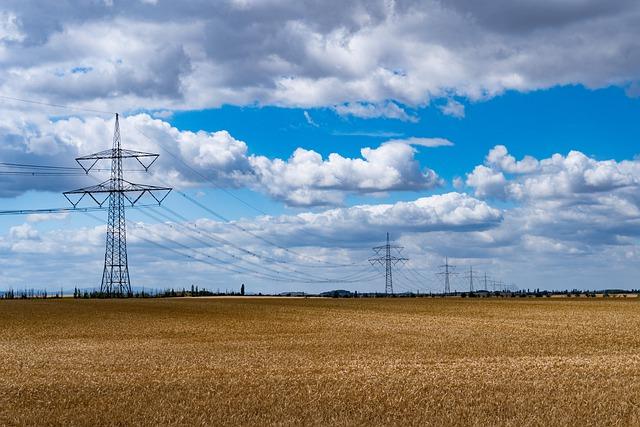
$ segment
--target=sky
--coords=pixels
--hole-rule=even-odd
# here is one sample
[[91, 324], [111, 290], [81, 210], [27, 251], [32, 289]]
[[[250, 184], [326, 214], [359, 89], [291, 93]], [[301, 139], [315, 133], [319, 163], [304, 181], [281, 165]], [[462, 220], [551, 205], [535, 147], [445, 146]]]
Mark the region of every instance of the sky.
[[[368, 262], [388, 232], [408, 261], [393, 271], [395, 291], [441, 292], [444, 285], [440, 267], [446, 260], [456, 266], [452, 289], [469, 290], [468, 270], [473, 267], [477, 289], [485, 278], [522, 289], [574, 289], [637, 288], [640, 264], [640, 5], [634, 0], [352, 1], [231, 0], [218, 2], [157, 0], [40, 2], [7, 0], [0, 7], [0, 210], [64, 208], [70, 205], [61, 192], [97, 184], [107, 173], [19, 176], [11, 163], [75, 168], [74, 158], [111, 148], [115, 113], [119, 112], [123, 147], [161, 155], [146, 174], [133, 164], [124, 164], [128, 181], [175, 188], [159, 208], [148, 199], [127, 210], [129, 269], [134, 289], [201, 286], [213, 290], [237, 290], [243, 282], [249, 292], [321, 291], [335, 288], [384, 292], [384, 269]], [[50, 290], [100, 287], [104, 257], [106, 211], [0, 216], [0, 289], [46, 288]]]

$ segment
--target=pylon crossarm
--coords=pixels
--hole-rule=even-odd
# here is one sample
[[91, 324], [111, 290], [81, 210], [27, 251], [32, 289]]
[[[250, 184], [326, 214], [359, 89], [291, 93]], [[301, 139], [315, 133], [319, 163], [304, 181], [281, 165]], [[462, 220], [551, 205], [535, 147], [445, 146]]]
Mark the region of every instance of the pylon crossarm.
[[138, 158], [153, 157], [154, 159], [153, 161], [158, 158], [159, 154], [139, 151], [126, 149], [120, 149], [120, 157], [125, 158]]
[[76, 157], [76, 161], [88, 160], [97, 159], [95, 160], [103, 159], [112, 158], [116, 156], [115, 150], [113, 148], [111, 149], [105, 150], [92, 154], [84, 156]]
[[159, 199], [156, 197], [154, 192], [152, 191], [149, 192], [149, 193], [158, 203], [158, 205], [162, 205], [160, 204], [164, 201], [171, 191], [171, 189], [168, 189], [164, 196]]
[[129, 189], [125, 189], [122, 191], [139, 191], [143, 190], [152, 191], [169, 191], [173, 189], [169, 187], [166, 187], [156, 186], [150, 185], [134, 184], [134, 187], [133, 187]]
[[[97, 205], [101, 206], [108, 200], [108, 196], [100, 202], [100, 198], [96, 196], [99, 194], [123, 193], [126, 199], [134, 206], [140, 199], [143, 195], [148, 194], [152, 196], [155, 201], [159, 204], [167, 197], [172, 188], [147, 185], [137, 184], [122, 180], [120, 185], [116, 182], [110, 179], [99, 184], [92, 186], [66, 192], [62, 193], [75, 208], [83, 198], [87, 195], [91, 197]], [[74, 194], [81, 197], [74, 203], [69, 196]], [[166, 192], [161, 198], [155, 194], [160, 192]], [[129, 197], [130, 193], [139, 193], [134, 197]]]
[[77, 159], [75, 161], [90, 160], [96, 159], [97, 160], [105, 159], [122, 158], [153, 157], [155, 162], [155, 160], [160, 154], [139, 151], [124, 149], [108, 149], [92, 154], [75, 158]]
[[138, 184], [123, 180], [121, 180], [122, 184], [119, 185], [116, 181], [110, 179], [99, 184], [70, 191], [65, 192], [62, 194], [79, 194], [92, 192], [95, 193], [123, 192], [152, 191], [170, 191], [172, 188], [149, 185]]
[[[76, 158], [76, 161], [83, 169], [87, 173], [101, 160], [108, 160], [133, 158], [147, 171], [155, 162], [159, 156], [158, 154], [138, 151], [121, 149], [110, 149], [89, 155]], [[146, 164], [141, 161], [141, 158], [151, 158], [150, 163]], [[84, 162], [92, 162], [89, 166], [85, 166]]]
[[[405, 248], [403, 246], [393, 245], [389, 244], [388, 247], [391, 249], [397, 249], [400, 251]], [[384, 246], [379, 246], [371, 248], [374, 250], [386, 250], [387, 246], [387, 245], [382, 245]]]
[[103, 202], [98, 201], [96, 197], [91, 193], [89, 192], [85, 194], [87, 194], [94, 200], [96, 204], [97, 204], [101, 207], [102, 207], [104, 203], [108, 200], [109, 197], [108, 196], [101, 201]]
[[81, 194], [93, 192], [95, 193], [100, 192], [109, 192], [113, 191], [117, 188], [111, 180], [107, 180], [99, 184], [74, 190], [68, 191], [63, 193], [65, 196], [71, 194]]
[[146, 171], [153, 165], [158, 158], [158, 155], [154, 155], [154, 157], [152, 161], [147, 165], [146, 165], [140, 160], [139, 156], [134, 156], [137, 161], [144, 169]]
[[87, 167], [78, 159], [75, 160], [87, 175], [96, 164], [99, 160], [100, 159], [95, 159], [91, 165]]
[[67, 193], [63, 193], [64, 197], [71, 203], [74, 208], [75, 208], [84, 197], [86, 194], [87, 193], [82, 193], [80, 197], [75, 203], [68, 197]]
[[130, 202], [131, 206], [134, 206], [137, 201], [146, 193], [149, 191], [145, 189], [140, 192], [137, 197], [136, 197], [132, 200], [133, 199], [129, 197], [128, 193], [133, 193], [130, 191], [123, 191], [123, 194], [126, 199]]

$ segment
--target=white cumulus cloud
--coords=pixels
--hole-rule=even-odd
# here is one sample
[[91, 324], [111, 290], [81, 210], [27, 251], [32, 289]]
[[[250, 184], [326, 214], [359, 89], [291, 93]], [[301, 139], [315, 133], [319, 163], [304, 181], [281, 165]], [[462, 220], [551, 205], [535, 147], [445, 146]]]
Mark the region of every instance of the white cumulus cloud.
[[[415, 150], [409, 143], [400, 141], [386, 143], [378, 147], [362, 148], [360, 158], [349, 158], [333, 152], [325, 159], [316, 151], [299, 148], [287, 159], [272, 158], [248, 153], [247, 143], [234, 138], [228, 131], [204, 132], [181, 131], [162, 120], [153, 118], [145, 113], [121, 118], [121, 131], [123, 147], [157, 153], [161, 156], [150, 170], [151, 177], [144, 177], [146, 183], [167, 185], [185, 188], [191, 186], [247, 187], [267, 194], [290, 205], [300, 206], [341, 204], [348, 193], [363, 194], [391, 191], [411, 191], [431, 189], [443, 184], [436, 172], [428, 168], [423, 168], [415, 158]], [[18, 163], [73, 166], [72, 158], [110, 148], [114, 120], [95, 117], [78, 118], [74, 117], [52, 121], [42, 117], [26, 121], [24, 116], [11, 116], [0, 129], [11, 143], [0, 147], [0, 156], [4, 161]], [[67, 177], [63, 176], [45, 180], [21, 176], [2, 176], [0, 180], [3, 184], [0, 195], [8, 197], [30, 190], [44, 190], [60, 192], [96, 183], [83, 176]], [[125, 167], [134, 170], [138, 165], [131, 163]], [[134, 182], [140, 175], [130, 177]], [[102, 163], [103, 168], [110, 166]], [[443, 141], [433, 140], [439, 144]]]
[[577, 83], [593, 88], [615, 85], [626, 87], [632, 96], [640, 78], [640, 57], [637, 53], [640, 4], [632, 0], [537, 1], [539, 0], [476, 2], [466, 0], [388, 1], [302, 1], [218, 2], [214, 5], [192, 0], [169, 2], [138, 1], [119, 3], [117, 9], [106, 2], [65, 1], [53, 4], [31, 1], [7, 0], [0, 15], [0, 93], [109, 110], [153, 110], [198, 109], [229, 104], [335, 108], [339, 114], [361, 117], [384, 117], [413, 121], [417, 119], [405, 110], [429, 105], [436, 98], [443, 113], [458, 117], [464, 116], [463, 100], [480, 101], [511, 90], [526, 91]]

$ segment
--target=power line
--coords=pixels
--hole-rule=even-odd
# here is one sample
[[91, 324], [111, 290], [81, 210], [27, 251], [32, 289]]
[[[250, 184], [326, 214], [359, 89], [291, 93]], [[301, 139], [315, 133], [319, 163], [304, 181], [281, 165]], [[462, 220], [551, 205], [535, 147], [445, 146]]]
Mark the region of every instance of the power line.
[[225, 188], [221, 186], [208, 177], [203, 174], [185, 162], [178, 156], [168, 149], [162, 143], [157, 140], [153, 140], [148, 136], [138, 127], [136, 127], [139, 132], [146, 138], [151, 141], [159, 145], [169, 156], [173, 158], [179, 162], [192, 172], [215, 187], [221, 190], [230, 196], [234, 198], [246, 206], [264, 215], [269, 215], [268, 213], [244, 200]]
[[[87, 173], [82, 167], [71, 167], [48, 165], [41, 165], [16, 163], [0, 162], [0, 168], [10, 169], [9, 171], [0, 171], [0, 174], [25, 174], [37, 176], [38, 175], [51, 174], [53, 175], [58, 174], [62, 175], [66, 174], [73, 175], [87, 175]], [[133, 172], [148, 173], [148, 171], [143, 169], [123, 169], [123, 172]], [[91, 168], [91, 171], [98, 172], [110, 172], [111, 168]], [[12, 169], [17, 169], [17, 171], [10, 171]]]
[[[33, 209], [9, 210], [4, 210], [0, 211], [0, 215], [19, 215], [42, 214], [69, 213], [84, 213], [98, 211], [104, 211], [108, 209], [105, 207], [101, 207], [97, 206], [95, 207], [67, 208], [55, 208]], [[145, 205], [127, 206], [126, 209], [135, 209], [151, 207], [155, 207], [158, 205], [150, 205]]]
[[137, 224], [127, 220], [126, 221], [134, 230], [139, 228], [143, 229], [146, 233], [150, 233], [159, 238], [167, 241], [182, 248], [182, 249], [187, 250], [216, 261], [216, 263], [207, 262], [194, 256], [183, 253], [176, 249], [152, 240], [136, 233], [134, 233], [137, 238], [145, 242], [161, 248], [192, 259], [203, 262], [216, 267], [229, 271], [243, 274], [250, 273], [258, 274], [260, 278], [265, 278], [258, 272], [253, 272], [253, 270], [245, 271], [240, 271], [234, 268], [229, 267], [229, 263], [225, 261], [188, 246], [155, 232], [147, 227], [142, 227]]
[[42, 165], [28, 164], [5, 162], [0, 162], [0, 166], [22, 169], [49, 169], [60, 170], [75, 171], [79, 171], [82, 169], [78, 167], [52, 166], [54, 165]]
[[[270, 240], [256, 234], [234, 222], [217, 212], [213, 210], [187, 195], [187, 194], [179, 190], [174, 190], [195, 205], [208, 212], [228, 224], [268, 244], [276, 247], [301, 258], [306, 258], [316, 262], [320, 262], [326, 265], [326, 267], [351, 267], [359, 264], [358, 262], [347, 264], [335, 264], [296, 252], [286, 247], [273, 242]], [[242, 249], [228, 241], [225, 242], [242, 251], [253, 255], [282, 263], [284, 262], [270, 257], [265, 257], [253, 252]], [[323, 281], [340, 282], [345, 282], [344, 278], [342, 279], [323, 279]], [[320, 266], [305, 265], [304, 268], [310, 268], [314, 267], [319, 268]], [[165, 207], [163, 208], [169, 211], [176, 215], [180, 215]], [[187, 218], [182, 217], [184, 221]]]
[[[225, 260], [211, 255], [200, 250], [196, 249], [160, 234], [145, 226], [144, 231], [149, 232], [158, 238], [168, 241], [173, 244], [178, 246], [184, 250], [192, 252], [205, 257], [214, 261], [216, 263], [206, 262], [211, 265], [229, 271], [240, 274], [248, 274], [262, 279], [279, 282], [314, 283], [358, 283], [364, 281], [368, 281], [377, 276], [377, 272], [375, 275], [366, 275], [361, 272], [357, 272], [345, 278], [339, 279], [324, 279], [320, 280], [306, 279], [289, 275], [285, 276], [281, 275], [279, 271], [274, 271], [279, 276], [274, 276], [270, 274], [254, 270], [250, 268], [235, 264], [231, 264]], [[136, 237], [148, 243], [203, 263], [202, 259], [184, 253], [170, 247], [141, 236], [136, 233]], [[132, 223], [128, 220], [125, 221], [132, 227], [139, 228], [138, 224]], [[156, 221], [160, 221], [148, 212], [142, 212]], [[86, 214], [100, 222], [101, 220], [88, 213]], [[262, 269], [266, 267], [258, 265]], [[206, 243], [201, 241], [199, 243]], [[228, 255], [234, 255], [226, 253]]]
[[[145, 230], [172, 243], [184, 249], [216, 261], [216, 266], [225, 270], [241, 274], [249, 274], [256, 277], [276, 281], [292, 281], [292, 279], [288, 277], [284, 278], [269, 275], [269, 274], [254, 270], [250, 268], [238, 265], [232, 264], [227, 261], [217, 257], [215, 257], [207, 253], [183, 244], [175, 240], [167, 238], [166, 236], [162, 236], [152, 231], [145, 227]], [[137, 237], [149, 243], [159, 244], [139, 235]]]
[[[182, 196], [189, 201], [210, 214], [251, 236], [279, 249], [283, 250], [291, 254], [301, 258], [305, 258], [331, 267], [351, 267], [360, 263], [340, 264], [330, 263], [330, 262], [314, 257], [296, 252], [288, 248], [273, 242], [246, 229], [230, 219], [199, 202], [180, 190], [174, 188], [174, 191]], [[171, 154], [175, 159], [181, 162], [190, 169], [206, 179], [218, 188], [222, 189], [203, 175], [196, 171], [175, 155]], [[170, 153], [162, 144], [158, 143], [166, 152]], [[148, 136], [138, 129], [146, 138], [150, 139]], [[233, 196], [239, 200], [241, 200], [237, 196]], [[244, 200], [243, 203], [247, 204]]]
[[[222, 186], [187, 163], [179, 156], [174, 153], [158, 140], [153, 140], [140, 129], [140, 126], [135, 128], [146, 138], [150, 141], [158, 144], [163, 151], [171, 157], [180, 163], [190, 171], [216, 188], [227, 194], [246, 206], [261, 214], [269, 216], [270, 214], [262, 209], [255, 206]], [[305, 234], [318, 238], [335, 242], [338, 241], [327, 236], [318, 235], [306, 229]]]
[[[248, 255], [265, 260], [270, 262], [286, 264], [288, 261], [281, 260], [266, 256], [239, 246], [228, 240], [218, 236], [215, 236], [211, 233], [206, 233], [199, 229], [193, 227], [195, 231], [201, 234], [205, 234], [209, 238], [219, 243], [228, 245]], [[163, 205], [163, 209], [167, 211], [172, 215], [180, 220], [185, 221], [183, 222], [188, 223], [188, 219], [182, 215]]]
[[174, 190], [192, 203], [223, 221], [249, 235], [277, 248], [278, 248], [298, 257], [304, 258], [328, 265], [334, 267], [351, 267], [359, 263], [343, 264], [335, 264], [309, 255], [301, 254], [286, 247], [278, 244], [254, 233], [242, 226], [211, 209], [179, 190]]
[[[275, 258], [258, 253], [258, 252], [249, 250], [238, 245], [229, 240], [214, 234], [210, 232], [206, 232], [194, 225], [181, 225], [189, 228], [194, 232], [199, 234], [217, 243], [229, 246], [245, 254], [271, 263], [283, 265], [283, 268], [287, 268], [293, 271], [308, 275], [308, 272], [303, 272], [293, 268], [289, 267], [290, 264], [300, 268], [318, 268], [323, 266], [299, 264], [289, 260], [284, 260]], [[184, 224], [189, 224], [189, 220], [182, 215], [163, 205], [162, 209], [169, 212], [174, 217], [184, 222]], [[161, 216], [170, 221], [174, 220], [170, 217], [159, 212], [156, 213]]]
[[416, 275], [425, 280], [431, 283], [433, 283], [434, 279], [430, 277], [428, 277], [424, 275], [418, 270], [412, 267], [408, 264], [407, 266], [408, 270], [412, 272]]
[[410, 292], [412, 292], [416, 291], [419, 293], [421, 289], [421, 287], [416, 283], [414, 279], [412, 279], [406, 275], [405, 270], [406, 269], [401, 269], [403, 270], [398, 270], [402, 278], [404, 278], [407, 282]]
[[47, 106], [64, 109], [78, 111], [90, 112], [102, 114], [107, 114], [112, 115], [117, 113], [114, 112], [105, 111], [101, 110], [79, 107], [75, 107], [67, 105], [61, 104], [51, 103], [21, 98], [0, 95], [0, 99], [16, 101], [26, 103]]
[[[145, 227], [144, 232], [150, 232], [162, 239], [167, 240], [173, 244], [177, 245], [184, 249], [206, 257], [217, 262], [213, 263], [182, 252], [176, 249], [158, 242], [154, 241], [136, 233], [134, 233], [138, 239], [157, 247], [170, 251], [179, 255], [229, 271], [242, 274], [250, 274], [260, 278], [268, 277], [258, 273], [244, 271], [240, 271], [234, 268], [228, 266], [228, 263], [222, 260], [205, 253], [189, 247], [178, 242], [172, 239], [169, 239], [154, 232]], [[139, 228], [137, 224], [132, 223], [128, 220], [125, 221], [135, 230], [135, 229]], [[290, 281], [288, 280], [281, 280], [278, 278], [274, 278], [271, 280], [280, 281]], [[88, 214], [93, 218], [102, 221], [93, 216]]]
[[26, 176], [39, 177], [43, 176], [54, 177], [58, 176], [62, 177], [79, 176], [83, 176], [84, 174], [80, 172], [39, 172], [17, 171], [0, 171], [0, 176]]
[[[207, 262], [201, 259], [184, 253], [170, 247], [136, 234], [136, 237], [148, 243], [168, 250], [181, 255], [186, 256], [197, 261], [208, 263], [212, 266], [239, 274], [248, 274], [262, 279], [279, 282], [287, 282], [306, 283], [310, 284], [315, 283], [356, 283], [369, 280], [374, 277], [366, 277], [356, 280], [345, 280], [335, 279], [321, 280], [301, 279], [289, 277], [280, 277], [254, 270], [250, 268], [235, 264], [231, 264], [227, 261], [211, 255], [207, 253], [184, 244], [153, 231], [147, 227], [143, 227], [144, 230], [185, 250], [215, 261], [215, 263]], [[127, 222], [134, 227], [138, 225], [127, 220]]]
[[[256, 262], [248, 260], [239, 256], [224, 250], [216, 246], [210, 246], [209, 243], [191, 235], [190, 237], [194, 240], [198, 242], [214, 249], [241, 262], [244, 262], [259, 268], [278, 274], [284, 273], [283, 272]], [[300, 274], [303, 276], [298, 276], [290, 275], [291, 279], [299, 280], [303, 277], [303, 281], [305, 277], [310, 277], [308, 273], [304, 272], [285, 266], [283, 266], [290, 269], [291, 272]], [[177, 226], [184, 230], [200, 234], [210, 238], [211, 236], [201, 233], [197, 229], [193, 229], [184, 224], [174, 223]], [[148, 212], [144, 212], [145, 215], [159, 222], [162, 222], [158, 218]], [[335, 281], [340, 279], [330, 279], [325, 277], [321, 277], [317, 280], [324, 281]], [[163, 216], [166, 220], [168, 217], [158, 212], [158, 215]], [[166, 225], [173, 228], [173, 224], [165, 224]]]
[[430, 293], [436, 288], [435, 279], [427, 277], [421, 274], [417, 274], [420, 272], [409, 266], [404, 270], [415, 278], [418, 283], [425, 283], [424, 289], [428, 289]]

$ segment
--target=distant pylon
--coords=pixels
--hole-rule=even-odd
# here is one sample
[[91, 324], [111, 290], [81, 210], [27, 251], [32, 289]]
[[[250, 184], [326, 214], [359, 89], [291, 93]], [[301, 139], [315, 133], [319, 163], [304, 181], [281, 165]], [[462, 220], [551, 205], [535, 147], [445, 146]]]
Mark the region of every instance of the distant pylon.
[[474, 277], [477, 277], [474, 272], [472, 266], [470, 266], [469, 271], [465, 277], [469, 279], [469, 290], [471, 293], [474, 292]]
[[490, 280], [490, 281], [492, 285], [492, 291], [494, 291], [495, 293], [496, 290], [501, 291], [505, 290], [503, 288], [504, 283], [502, 281], [494, 280]]
[[[133, 206], [146, 194], [150, 195], [159, 204], [164, 200], [172, 188], [137, 184], [124, 180], [122, 163], [124, 158], [133, 158], [147, 171], [160, 155], [149, 153], [122, 149], [119, 124], [119, 117], [116, 113], [115, 126], [113, 140], [113, 148], [87, 156], [76, 158], [77, 163], [88, 173], [100, 160], [111, 159], [111, 170], [110, 179], [97, 185], [63, 193], [74, 207], [87, 195], [101, 207], [108, 199], [108, 214], [105, 259], [100, 292], [105, 296], [132, 296], [128, 264], [126, 237], [125, 198]], [[79, 197], [73, 202], [71, 197]], [[151, 160], [145, 164], [143, 160]]]
[[[399, 255], [403, 248], [404, 247], [390, 244], [390, 239], [388, 231], [386, 234], [386, 245], [374, 247], [373, 249], [377, 256], [369, 259], [369, 262], [373, 265], [377, 263], [385, 267], [385, 294], [394, 294], [393, 287], [392, 267], [400, 262], [405, 263], [409, 259], [404, 257], [392, 256], [392, 249], [396, 250]], [[384, 249], [384, 255], [381, 254]]]
[[448, 261], [448, 257], [446, 257], [445, 260], [445, 264], [440, 266], [440, 268], [444, 268], [444, 271], [437, 274], [445, 276], [444, 277], [444, 292], [445, 294], [449, 294], [451, 292], [450, 287], [450, 276], [458, 273], [454, 272], [455, 266], [449, 264]]

